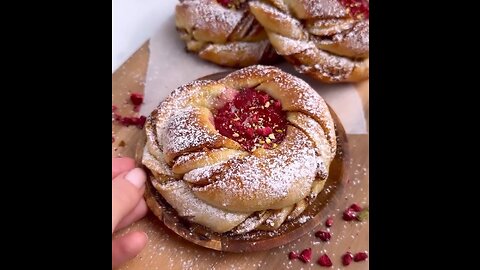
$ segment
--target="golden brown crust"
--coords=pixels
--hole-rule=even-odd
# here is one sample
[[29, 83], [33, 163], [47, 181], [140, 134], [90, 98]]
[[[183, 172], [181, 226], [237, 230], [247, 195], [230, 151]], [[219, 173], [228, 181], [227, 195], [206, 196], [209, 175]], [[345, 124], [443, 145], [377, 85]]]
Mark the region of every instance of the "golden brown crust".
[[201, 167], [210, 166], [218, 163], [225, 162], [233, 158], [246, 156], [249, 153], [245, 151], [225, 148], [221, 148], [219, 149], [205, 150], [198, 152], [194, 152], [187, 154], [183, 155], [177, 159], [172, 167], [172, 171], [177, 174], [184, 174], [196, 168]]
[[336, 0], [323, 0], [319, 1], [301, 0], [267, 0], [265, 1], [253, 1], [249, 2], [250, 11], [264, 28], [268, 35], [270, 42], [277, 52], [294, 65], [297, 71], [308, 75], [318, 80], [329, 83], [346, 82], [356, 82], [369, 78], [369, 21], [350, 16], [346, 9]]
[[246, 219], [250, 215], [247, 213], [234, 213], [221, 210], [211, 206], [205, 203], [194, 196], [193, 195], [187, 183], [180, 181], [169, 181], [161, 183], [155, 180], [151, 182], [155, 188], [170, 205], [175, 205], [175, 209], [178, 215], [191, 221], [205, 226], [211, 228], [215, 228], [215, 232], [225, 232], [231, 230]]
[[203, 59], [223, 66], [236, 67], [241, 67], [261, 63], [272, 63], [277, 57], [269, 42], [263, 27], [257, 22], [253, 15], [249, 13], [247, 5], [243, 5], [239, 8], [227, 8], [218, 3], [216, 0], [187, 0], [181, 2], [176, 6], [175, 15], [176, 26], [180, 34], [181, 39], [185, 41], [187, 50], [197, 53]]
[[297, 18], [302, 19], [319, 18], [317, 17], [326, 18], [338, 18], [345, 17], [347, 14], [346, 9], [340, 4], [338, 0], [283, 0], [295, 16]]
[[[328, 174], [328, 170], [336, 149], [336, 139], [333, 121], [327, 106], [323, 99], [305, 82], [274, 67], [262, 66], [252, 66], [234, 72], [217, 81], [198, 81], [187, 84], [178, 88], [157, 107], [148, 118], [145, 126], [147, 139], [142, 162], [151, 172], [153, 176], [152, 184], [168, 203], [182, 216], [218, 232], [240, 233], [255, 229], [264, 230], [274, 230], [286, 220], [295, 218], [303, 211], [311, 198], [315, 197], [322, 189]], [[250, 153], [246, 151], [236, 142], [222, 135], [214, 128], [212, 111], [234, 98], [235, 94], [247, 88], [254, 88], [265, 92], [281, 102], [283, 111], [287, 111], [287, 119], [290, 123], [287, 127], [286, 136], [275, 149], [267, 149], [259, 148]]]

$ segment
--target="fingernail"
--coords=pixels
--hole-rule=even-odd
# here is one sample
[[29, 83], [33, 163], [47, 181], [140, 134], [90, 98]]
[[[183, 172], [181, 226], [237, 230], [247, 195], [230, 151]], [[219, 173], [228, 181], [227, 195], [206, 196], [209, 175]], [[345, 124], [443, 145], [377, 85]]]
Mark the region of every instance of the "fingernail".
[[127, 180], [138, 188], [141, 188], [144, 184], [146, 180], [146, 176], [143, 170], [139, 168], [134, 168], [136, 169], [132, 169], [125, 177], [126, 181]]

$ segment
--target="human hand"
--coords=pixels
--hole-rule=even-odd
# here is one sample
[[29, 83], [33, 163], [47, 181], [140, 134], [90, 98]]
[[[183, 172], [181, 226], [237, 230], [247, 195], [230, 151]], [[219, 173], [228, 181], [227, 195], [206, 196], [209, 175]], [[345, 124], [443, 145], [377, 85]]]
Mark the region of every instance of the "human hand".
[[[144, 171], [139, 168], [135, 168], [135, 163], [133, 159], [129, 158], [112, 158], [112, 233], [127, 226], [143, 217], [147, 212], [147, 207], [143, 197], [145, 186], [146, 176]], [[116, 268], [127, 261], [133, 258], [143, 249], [147, 242], [147, 235], [143, 232], [131, 232], [121, 237], [112, 240], [112, 268]]]

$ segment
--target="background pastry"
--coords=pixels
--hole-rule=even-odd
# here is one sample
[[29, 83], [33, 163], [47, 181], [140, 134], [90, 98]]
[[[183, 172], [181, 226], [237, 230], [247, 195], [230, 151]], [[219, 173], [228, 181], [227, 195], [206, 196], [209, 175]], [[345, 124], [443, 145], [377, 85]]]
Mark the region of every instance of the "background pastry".
[[289, 62], [293, 64], [298, 72], [306, 74], [321, 81], [330, 83], [341, 82], [355, 82], [363, 80], [369, 77], [369, 2], [365, 0], [267, 0], [259, 1], [249, 1], [251, 12], [265, 29], [272, 45], [278, 54], [284, 56]]
[[183, 0], [176, 6], [175, 15], [175, 20], [177, 29], [180, 34], [181, 39], [185, 41], [187, 50], [198, 54], [200, 58], [223, 66], [234, 67], [243, 67], [259, 63], [271, 63], [277, 56], [270, 44], [263, 28], [255, 19], [253, 15], [249, 12], [246, 0]]

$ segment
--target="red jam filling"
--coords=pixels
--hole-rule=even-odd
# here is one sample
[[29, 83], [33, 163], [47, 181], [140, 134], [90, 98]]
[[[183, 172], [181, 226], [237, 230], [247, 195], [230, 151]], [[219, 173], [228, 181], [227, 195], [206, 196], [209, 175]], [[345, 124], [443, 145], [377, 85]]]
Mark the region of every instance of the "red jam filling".
[[339, 1], [344, 7], [348, 9], [350, 14], [354, 17], [359, 17], [364, 19], [368, 19], [369, 17], [369, 2], [366, 0], [339, 0]]
[[218, 110], [214, 117], [215, 126], [219, 133], [239, 143], [248, 151], [253, 151], [258, 148], [262, 147], [266, 149], [271, 149], [277, 147], [279, 143], [283, 140], [286, 134], [287, 123], [286, 114], [282, 109], [280, 101], [274, 99], [266, 93], [249, 88], [247, 88], [237, 94], [232, 101], [228, 102]]
[[216, 1], [222, 5], [227, 7], [228, 5], [232, 0], [218, 0]]
[[218, 3], [227, 8], [238, 8], [248, 1], [249, 0], [217, 0]]

